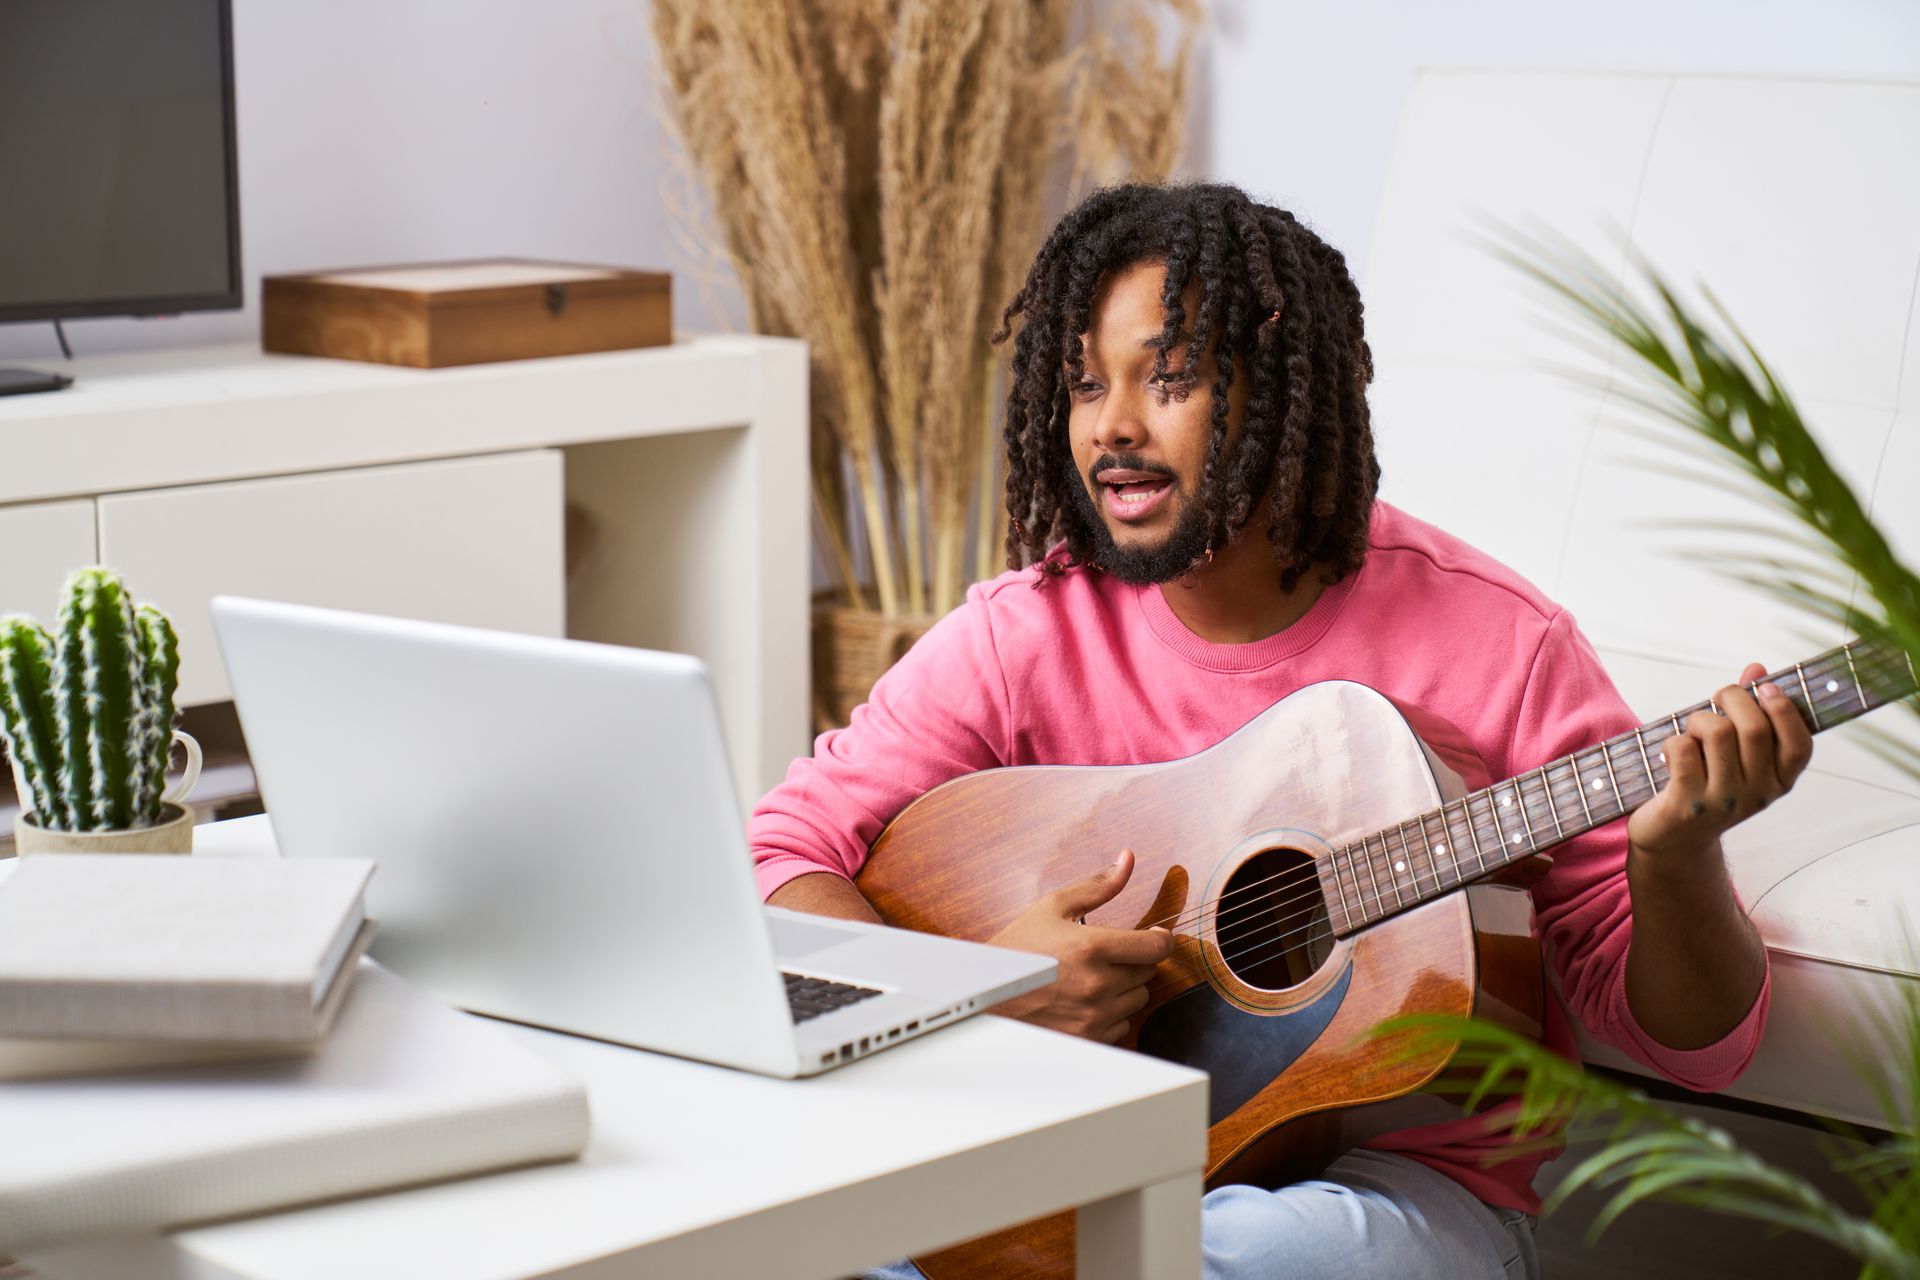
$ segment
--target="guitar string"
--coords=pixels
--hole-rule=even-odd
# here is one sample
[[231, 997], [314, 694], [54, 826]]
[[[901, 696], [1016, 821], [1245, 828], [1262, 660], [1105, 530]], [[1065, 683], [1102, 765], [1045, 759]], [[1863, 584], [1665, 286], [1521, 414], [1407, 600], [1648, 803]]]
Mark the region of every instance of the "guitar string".
[[[1264, 949], [1267, 943], [1230, 954], [1220, 952], [1221, 961], [1243, 982], [1248, 980], [1240, 975], [1239, 969], [1251, 965], [1251, 952]], [[1338, 941], [1330, 926], [1322, 926], [1316, 923], [1294, 931], [1309, 935], [1297, 945], [1310, 948], [1318, 941], [1325, 939]], [[1143, 986], [1150, 997], [1188, 985], [1184, 978], [1154, 978]], [[1285, 947], [1262, 959], [1271, 959], [1285, 954]]]
[[[1509, 784], [1504, 782], [1495, 787], [1477, 791], [1459, 801], [1451, 801], [1440, 810], [1434, 810], [1377, 832], [1335, 852], [1348, 857], [1348, 874], [1355, 887], [1355, 895], [1363, 911], [1368, 910], [1367, 899], [1371, 895], [1377, 908], [1388, 911], [1387, 894], [1398, 890], [1392, 871], [1386, 873], [1390, 888], [1386, 890], [1376, 889], [1370, 894], [1358, 877], [1359, 870], [1374, 864], [1375, 856], [1364, 846], [1378, 836], [1391, 858], [1390, 847], [1385, 845], [1385, 838], [1390, 834], [1403, 833], [1407, 827], [1422, 828], [1437, 817], [1450, 838], [1456, 838], [1451, 835], [1455, 815], [1448, 812], [1457, 803], [1461, 803], [1460, 817], [1471, 823], [1476, 831], [1482, 829], [1482, 822], [1463, 801], [1475, 798], [1485, 798], [1491, 806], [1491, 793]], [[1217, 913], [1231, 903], [1231, 909], [1244, 910], [1279, 895], [1318, 881], [1317, 859], [1316, 865], [1308, 868], [1288, 868], [1247, 885], [1234, 888], [1221, 896], [1179, 913], [1142, 924], [1140, 929], [1198, 924], [1210, 909]], [[1458, 878], [1451, 882], [1444, 881], [1438, 869], [1430, 873], [1433, 893], [1446, 893], [1470, 883], [1482, 876], [1480, 870], [1470, 875], [1461, 875], [1462, 864], [1456, 856], [1453, 870]], [[1625, 816], [1645, 801], [1636, 795], [1646, 785], [1636, 783], [1621, 788], [1620, 800], [1625, 801], [1628, 795], [1633, 795], [1635, 800], [1619, 813], [1564, 838], [1571, 839]], [[1428, 893], [1430, 888], [1422, 883], [1422, 874], [1416, 867], [1406, 874], [1410, 880], [1409, 889], [1416, 895]], [[1544, 789], [1534, 793], [1527, 793], [1519, 780], [1509, 780], [1515, 783], [1515, 789], [1530, 807], [1547, 794]], [[1284, 877], [1290, 877], [1258, 897], [1236, 901], [1232, 900]], [[1606, 748], [1608, 753], [1635, 751], [1635, 744], [1631, 741]], [[1364, 862], [1355, 859], [1350, 851], [1359, 847]], [[1391, 904], [1391, 910], [1397, 911], [1407, 904], [1402, 900]], [[1666, 739], [1649, 737], [1649, 745], [1655, 745]], [[1485, 868], [1486, 875], [1501, 868]], [[1507, 833], [1497, 827], [1497, 817], [1495, 828], [1504, 837]], [[1509, 847], [1504, 839], [1500, 843], [1501, 848]], [[1528, 853], [1539, 851], [1535, 846]], [[1530, 771], [1526, 778], [1538, 771]]]
[[[1198, 923], [1209, 910], [1218, 910], [1234, 899], [1284, 878], [1284, 882], [1258, 897], [1233, 903], [1234, 909], [1245, 909], [1269, 898], [1318, 880], [1317, 859], [1315, 866], [1305, 868], [1291, 867], [1271, 874], [1247, 885], [1235, 887], [1219, 897], [1202, 903], [1196, 907], [1140, 924], [1139, 929], [1162, 927], [1175, 928]], [[1363, 840], [1354, 842], [1335, 851], [1335, 855], [1347, 855], [1350, 863], [1355, 861], [1349, 851], [1357, 847], [1361, 848], [1364, 855], [1370, 863], [1373, 856], [1364, 849], [1366, 841], [1400, 831], [1409, 826], [1422, 825], [1437, 814], [1444, 825], [1448, 822], [1445, 810], [1462, 801], [1450, 801], [1440, 810], [1435, 810], [1404, 821], [1396, 826], [1372, 833]], [[1520, 780], [1510, 779], [1495, 786], [1471, 793], [1466, 799], [1481, 797], [1511, 783], [1525, 794]], [[1451, 884], [1441, 881], [1435, 872], [1434, 888], [1441, 892], [1446, 892], [1470, 882], [1472, 878], [1457, 880]], [[1632, 752], [1635, 744], [1630, 742], [1616, 743], [1606, 747], [1605, 753]], [[1354, 877], [1356, 894], [1364, 910], [1368, 894], [1365, 886]], [[1426, 888], [1420, 884], [1420, 874], [1417, 870], [1411, 873], [1413, 892], [1426, 893]], [[1372, 894], [1378, 907], [1385, 908], [1386, 891], [1377, 891]], [[1470, 822], [1478, 824], [1480, 820], [1463, 804], [1462, 811]], [[1614, 821], [1632, 810], [1628, 809], [1606, 821]], [[1639, 784], [1623, 789], [1630, 792], [1640, 789]], [[1655, 745], [1663, 739], [1649, 739], [1649, 745]], [[1530, 771], [1526, 778], [1538, 771]], [[1395, 903], [1395, 910], [1403, 904]], [[1600, 748], [1589, 748], [1590, 752]]]
[[[1265, 928], [1255, 929], [1234, 940], [1234, 949], [1230, 951], [1216, 940], [1215, 945], [1222, 961], [1230, 967], [1249, 964], [1258, 953], [1266, 952], [1268, 960], [1275, 954], [1283, 954], [1288, 940], [1307, 935], [1298, 945], [1311, 946], [1317, 938], [1337, 938], [1322, 894], [1297, 894], [1273, 908], [1271, 920]], [[1181, 984], [1179, 979], [1148, 982], [1147, 989], [1152, 992]], [[1304, 914], [1310, 917], [1306, 925], [1273, 930]], [[1182, 934], [1197, 944], [1204, 945], [1196, 934]], [[1444, 891], [1461, 887], [1468, 882], [1462, 880]], [[1285, 891], [1284, 887], [1265, 896], [1271, 898]], [[1243, 904], [1237, 909], [1244, 910], [1251, 904]], [[1299, 888], [1301, 881], [1295, 881], [1292, 887]], [[1618, 816], [1607, 821], [1618, 821]], [[1413, 905], [1425, 905], [1417, 901]]]
[[[1470, 822], [1478, 823], [1465, 801], [1485, 796], [1491, 804], [1491, 793], [1498, 791], [1500, 787], [1512, 785], [1518, 793], [1525, 795], [1524, 780], [1542, 770], [1534, 770], [1522, 775], [1474, 792], [1458, 801], [1450, 801], [1439, 809], [1406, 820], [1392, 827], [1371, 833], [1366, 837], [1335, 851], [1336, 855], [1347, 855], [1351, 864], [1353, 860], [1349, 851], [1358, 847], [1369, 864], [1373, 857], [1365, 848], [1366, 843], [1377, 836], [1383, 839], [1390, 833], [1403, 832], [1409, 826], [1424, 826], [1426, 821], [1437, 815], [1441, 820], [1443, 827], [1448, 827], [1448, 810], [1456, 803], [1462, 804], [1462, 811]], [[1157, 927], [1175, 927], [1180, 924], [1190, 924], [1196, 922], [1208, 908], [1217, 904], [1225, 904], [1228, 900], [1252, 891], [1288, 875], [1295, 877], [1287, 883], [1276, 887], [1267, 896], [1318, 878], [1317, 868], [1288, 868], [1243, 886], [1237, 887], [1217, 899], [1190, 910], [1140, 924], [1136, 928], [1145, 929]], [[1636, 743], [1630, 740], [1623, 742], [1608, 741], [1559, 761], [1549, 762], [1547, 769], [1568, 760], [1577, 760], [1578, 756], [1598, 751], [1603, 755], [1616, 759], [1620, 758], [1617, 753], [1624, 752], [1630, 755], [1636, 748]], [[1356, 894], [1364, 910], [1367, 895], [1365, 887], [1355, 877]], [[1454, 885], [1444, 885], [1435, 874], [1435, 887], [1443, 892], [1467, 881], [1456, 881]], [[1419, 882], [1419, 874], [1416, 870], [1412, 875], [1412, 887], [1416, 893], [1425, 891]], [[1377, 904], [1384, 907], [1384, 894], [1376, 891], [1374, 895]], [[1665, 738], [1651, 738], [1648, 745], [1655, 745]], [[1236, 905], [1243, 907], [1248, 906], [1251, 902], [1242, 902]], [[1389, 883], [1392, 884], [1392, 875], [1388, 874]]]
[[[1314, 915], [1309, 924], [1281, 931], [1278, 935], [1262, 937], [1259, 933], [1251, 933], [1245, 937], [1237, 940], [1242, 945], [1230, 955], [1216, 943], [1216, 947], [1220, 953], [1222, 961], [1230, 965], [1236, 961], [1244, 963], [1256, 952], [1270, 949], [1277, 944], [1283, 944], [1289, 938], [1302, 934], [1308, 934], [1307, 940], [1301, 945], [1311, 945], [1317, 937], [1338, 938], [1332, 927], [1330, 914], [1321, 914], [1319, 910], [1326, 905], [1322, 894], [1299, 894], [1279, 906], [1275, 913], [1274, 923], [1279, 924], [1305, 913]], [[1263, 901], [1279, 895], [1290, 888], [1298, 888], [1311, 881], [1317, 880], [1317, 871], [1309, 871], [1303, 875], [1297, 875], [1287, 884], [1275, 889], [1256, 901]], [[1183, 913], [1196, 921], [1203, 919], [1207, 910], [1214, 909], [1217, 917], [1221, 905], [1234, 894], [1244, 892], [1244, 889], [1237, 889], [1211, 903], [1204, 903], [1193, 912]], [[1146, 989], [1151, 992], [1179, 985], [1179, 980], [1157, 982], [1149, 982]], [[1469, 882], [1463, 879], [1450, 886], [1442, 886], [1436, 874], [1436, 888], [1440, 888], [1444, 892], [1461, 887]], [[1618, 744], [1600, 744], [1610, 754], [1616, 747], [1632, 748], [1633, 743], [1620, 743]], [[1904, 655], [1896, 655], [1889, 656], [1888, 661], [1900, 665], [1904, 665]], [[1236, 905], [1235, 910], [1245, 910], [1254, 903], [1244, 902]], [[1651, 741], [1656, 744], [1676, 734], [1670, 733]], [[1420, 819], [1409, 819], [1395, 829], [1400, 829]], [[1814, 670], [1814, 674], [1821, 676], [1829, 676], [1830, 672]], [[1624, 812], [1607, 820], [1607, 822], [1617, 821], [1620, 816], [1625, 816]], [[1543, 782], [1550, 784], [1552, 780], [1543, 774]], [[1187, 934], [1190, 939], [1200, 942], [1196, 935]], [[1833, 659], [1837, 671], [1841, 659]], [[1181, 918], [1176, 916], [1165, 918], [1170, 921]], [[1586, 829], [1590, 830], [1607, 823], [1602, 823]], [[1517, 788], [1519, 784], [1519, 779], [1511, 779], [1515, 783]], [[1472, 811], [1465, 810], [1470, 820]], [[1282, 871], [1275, 876], [1288, 874]], [[1267, 877], [1268, 882], [1277, 877]], [[1766, 677], [1759, 683], [1774, 677]], [[1840, 695], [1842, 701], [1848, 695]], [[1699, 704], [1704, 708], [1711, 704]], [[1384, 901], [1380, 899], [1380, 905], [1384, 906]], [[1647, 725], [1640, 728], [1644, 731]], [[1444, 821], [1444, 806], [1442, 812]], [[1647, 801], [1639, 801], [1643, 804]]]
[[[1531, 770], [1526, 773], [1472, 793], [1457, 803], [1462, 803], [1462, 812], [1470, 823], [1478, 823], [1473, 817], [1471, 808], [1464, 802], [1478, 796], [1487, 796], [1491, 804], [1491, 793], [1509, 784], [1525, 799], [1524, 780], [1537, 773], [1542, 775], [1542, 796], [1551, 796], [1553, 779], [1545, 773], [1555, 765], [1577, 761], [1580, 756], [1598, 751], [1606, 758], [1617, 758], [1616, 752], [1625, 752], [1630, 757], [1637, 748], [1636, 737], [1644, 736], [1648, 745], [1656, 745], [1675, 735], [1675, 731], [1669, 731], [1664, 723], [1655, 721], [1640, 726], [1637, 734], [1622, 735], [1627, 741], [1608, 741], [1549, 763], [1540, 770]], [[1291, 880], [1276, 887], [1257, 901], [1264, 900], [1318, 878], [1318, 869], [1314, 868], [1289, 868], [1272, 874], [1248, 885], [1237, 887], [1217, 899], [1203, 903], [1195, 908], [1156, 920], [1145, 922], [1136, 927], [1143, 930], [1161, 926], [1176, 930], [1179, 925], [1198, 923], [1209, 909], [1216, 909], [1237, 895], [1242, 895], [1285, 876], [1293, 876]], [[1390, 832], [1404, 832], [1406, 827], [1417, 824], [1423, 828], [1427, 819], [1435, 814], [1439, 815], [1444, 829], [1448, 826], [1447, 811], [1456, 801], [1450, 801], [1439, 809], [1406, 820], [1392, 828], [1373, 833], [1364, 839], [1335, 852], [1344, 853], [1358, 845], [1370, 864], [1373, 856], [1365, 851], [1365, 842], [1376, 836], [1384, 837]], [[1468, 882], [1467, 878], [1457, 880], [1451, 885], [1443, 884], [1437, 871], [1434, 875], [1436, 891], [1447, 892]], [[1887, 655], [1869, 650], [1867, 659], [1882, 658], [1887, 661], [1904, 665], [1904, 655], [1896, 654]], [[1364, 910], [1366, 894], [1365, 886], [1360, 884], [1356, 875], [1355, 880], [1356, 894]], [[1779, 681], [1780, 676], [1767, 676], [1747, 686], [1750, 691], [1768, 680]], [[1426, 892], [1419, 884], [1419, 874], [1416, 870], [1412, 875], [1413, 888], [1416, 893]], [[1827, 658], [1836, 671], [1846, 659], [1842, 656]], [[1647, 801], [1642, 800], [1607, 821], [1614, 821]], [[1657, 737], [1647, 736], [1645, 731], [1651, 726], [1657, 726], [1662, 735]], [[1378, 906], [1385, 908], [1384, 895], [1376, 889], [1374, 896]], [[1822, 671], [1816, 666], [1810, 669], [1811, 673], [1820, 676], [1830, 675], [1830, 672]], [[1253, 905], [1253, 901], [1243, 901], [1235, 905], [1240, 909]], [[1710, 708], [1711, 702], [1696, 704], [1699, 709]], [[1578, 771], [1574, 764], [1567, 764], [1577, 779]], [[1636, 791], [1640, 788], [1640, 783], [1628, 789]], [[1846, 699], [1849, 695], [1840, 695], [1840, 700]], [[1396, 902], [1396, 911], [1402, 904]], [[1456, 855], [1456, 872], [1459, 866]], [[1393, 878], [1389, 873], [1389, 884]], [[1695, 708], [1687, 708], [1690, 713]], [[1496, 815], [1495, 824], [1498, 830]]]
[[[1244, 944], [1231, 954], [1215, 943], [1223, 962], [1231, 966], [1235, 961], [1245, 964], [1256, 952], [1269, 951], [1275, 945], [1302, 934], [1309, 935], [1301, 945], [1311, 946], [1316, 939], [1321, 937], [1337, 939], [1330, 916], [1324, 913], [1324, 899], [1319, 895], [1298, 895], [1283, 905], [1284, 909], [1275, 912], [1275, 922], [1280, 923], [1308, 912], [1313, 916], [1308, 925], [1282, 931], [1276, 936], [1261, 937], [1257, 932], [1236, 941]], [[1145, 989], [1152, 994], [1182, 985], [1181, 979], [1150, 981]], [[1190, 934], [1184, 935], [1198, 943], [1200, 939]], [[1894, 659], [1904, 665], [1904, 657]]]
[[[1316, 861], [1316, 866], [1287, 868], [1244, 886], [1238, 886], [1217, 898], [1205, 901], [1195, 907], [1139, 925], [1139, 930], [1164, 927], [1176, 932], [1183, 926], [1193, 926], [1202, 923], [1209, 910], [1218, 915], [1222, 909], [1244, 911], [1270, 899], [1318, 882], [1319, 873]], [[1478, 876], [1470, 876], [1447, 883], [1440, 878], [1440, 871], [1432, 872], [1434, 892], [1442, 893], [1449, 892], [1470, 882]], [[1367, 836], [1367, 840], [1396, 831], [1402, 831], [1405, 827], [1423, 823], [1428, 815], [1422, 815], [1418, 819], [1409, 819], [1393, 828]], [[1420, 883], [1421, 875], [1417, 869], [1410, 874], [1411, 882], [1410, 889], [1416, 895], [1427, 893], [1429, 889]], [[1362, 911], [1366, 909], [1367, 892], [1354, 873], [1350, 870]], [[1378, 908], [1387, 909], [1386, 892], [1376, 889], [1372, 895]], [[1364, 850], [1364, 840], [1336, 852], [1343, 854], [1357, 846], [1361, 847], [1365, 857], [1371, 862], [1373, 855]], [[1268, 891], [1250, 899], [1243, 896], [1267, 885], [1274, 885]], [[1479, 823], [1470, 810], [1462, 809], [1468, 821]], [[1397, 901], [1392, 907], [1396, 911], [1406, 904]], [[1625, 810], [1607, 821], [1614, 821], [1630, 810]], [[1624, 749], [1631, 749], [1631, 744], [1620, 744]], [[1388, 878], [1391, 885], [1394, 874], [1390, 872]], [[1444, 825], [1446, 819], [1444, 814], [1441, 819]], [[1416, 896], [1415, 905], [1421, 900]], [[1459, 868], [1456, 862], [1456, 875]]]

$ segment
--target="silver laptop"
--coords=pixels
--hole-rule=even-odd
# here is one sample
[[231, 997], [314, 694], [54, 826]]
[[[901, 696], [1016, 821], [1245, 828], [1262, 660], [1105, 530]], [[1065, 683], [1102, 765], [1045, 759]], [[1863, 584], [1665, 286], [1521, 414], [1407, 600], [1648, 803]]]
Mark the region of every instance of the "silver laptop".
[[712, 693], [702, 664], [687, 656], [223, 597], [211, 609], [251, 758], [284, 855], [376, 858], [367, 909], [381, 921], [372, 954], [431, 993], [472, 1011], [780, 1076], [810, 1075], [937, 1028], [1054, 979], [1052, 960], [996, 947], [764, 908], [757, 891]]

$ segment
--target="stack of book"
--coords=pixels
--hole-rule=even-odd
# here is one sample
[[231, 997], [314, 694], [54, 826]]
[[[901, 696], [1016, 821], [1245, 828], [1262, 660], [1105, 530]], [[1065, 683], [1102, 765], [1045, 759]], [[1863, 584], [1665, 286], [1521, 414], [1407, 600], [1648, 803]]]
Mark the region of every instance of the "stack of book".
[[0, 1253], [16, 1253], [110, 1232], [151, 1229], [575, 1155], [585, 1146], [589, 1125], [585, 1091], [577, 1081], [496, 1028], [427, 999], [362, 955], [375, 928], [364, 907], [371, 861], [108, 855], [42, 855], [22, 860], [0, 884], [0, 1164]]
[[163, 855], [43, 855], [22, 860], [0, 890], [0, 1080], [310, 1053], [319, 1046], [339, 1012], [376, 924], [365, 916], [365, 888], [374, 870], [372, 861], [188, 858]]

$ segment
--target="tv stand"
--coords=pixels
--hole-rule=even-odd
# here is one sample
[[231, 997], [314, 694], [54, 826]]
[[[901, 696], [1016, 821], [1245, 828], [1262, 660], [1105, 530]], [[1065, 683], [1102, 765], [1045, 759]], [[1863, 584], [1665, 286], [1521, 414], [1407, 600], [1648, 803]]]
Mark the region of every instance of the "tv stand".
[[27, 368], [0, 368], [0, 396], [30, 394], [61, 390], [72, 385], [73, 379], [58, 373]]
[[101, 561], [123, 573], [134, 596], [167, 610], [182, 635], [181, 705], [210, 705], [230, 698], [206, 609], [213, 594], [228, 593], [693, 653], [712, 671], [742, 803], [751, 803], [808, 747], [809, 589], [808, 373], [804, 343], [753, 336], [708, 336], [651, 349], [426, 370], [262, 353], [248, 344], [82, 357], [67, 367], [79, 380], [67, 395], [0, 398], [0, 609], [51, 619], [67, 571]]

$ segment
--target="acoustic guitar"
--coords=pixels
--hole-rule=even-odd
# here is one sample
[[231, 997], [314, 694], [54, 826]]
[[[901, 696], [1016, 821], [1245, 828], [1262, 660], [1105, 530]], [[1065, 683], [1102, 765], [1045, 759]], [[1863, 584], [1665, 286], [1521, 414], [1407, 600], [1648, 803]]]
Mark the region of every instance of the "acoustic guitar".
[[[1436, 1079], [1452, 1055], [1446, 1047], [1417, 1056], [1362, 1038], [1380, 1020], [1412, 1013], [1477, 1014], [1538, 1036], [1546, 993], [1525, 875], [1552, 846], [1626, 815], [1653, 797], [1668, 776], [1658, 747], [1696, 711], [1719, 709], [1706, 701], [1493, 785], [1458, 731], [1359, 683], [1329, 680], [1294, 692], [1213, 747], [1177, 761], [1133, 766], [1015, 766], [960, 776], [914, 801], [880, 834], [856, 883], [887, 923], [956, 937], [987, 940], [1050, 890], [1093, 873], [1125, 846], [1137, 854], [1130, 884], [1088, 921], [1121, 929], [1162, 925], [1174, 933], [1175, 953], [1159, 969], [1126, 1044], [1211, 1074], [1207, 1184], [1273, 1184], [1315, 1172], [1353, 1142], [1354, 1108], [1406, 1097]], [[1770, 676], [1816, 733], [1915, 692], [1913, 661], [1902, 650], [1857, 640]], [[1073, 1269], [1072, 1213], [1066, 1213], [917, 1260], [930, 1277], [1071, 1277]]]

